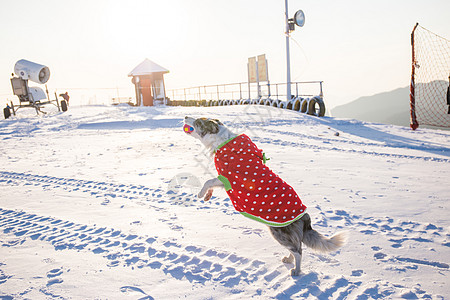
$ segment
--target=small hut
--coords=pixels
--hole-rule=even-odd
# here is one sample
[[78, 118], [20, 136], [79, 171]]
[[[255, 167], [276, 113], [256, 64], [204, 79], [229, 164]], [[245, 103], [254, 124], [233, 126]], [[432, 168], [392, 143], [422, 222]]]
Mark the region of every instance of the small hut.
[[163, 75], [170, 71], [148, 59], [146, 59], [134, 68], [127, 76], [132, 77], [132, 82], [135, 86], [136, 96], [136, 105], [141, 106], [153, 106], [155, 102], [157, 103], [166, 104], [165, 87]]

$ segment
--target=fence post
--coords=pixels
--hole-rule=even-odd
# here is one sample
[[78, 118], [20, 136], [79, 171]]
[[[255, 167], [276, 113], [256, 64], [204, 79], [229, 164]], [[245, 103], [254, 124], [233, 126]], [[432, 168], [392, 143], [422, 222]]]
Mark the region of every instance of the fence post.
[[417, 23], [416, 23], [411, 34], [411, 38], [412, 58], [412, 69], [411, 73], [410, 94], [410, 126], [412, 130], [416, 130], [419, 126], [416, 115], [415, 108], [415, 66], [416, 62], [415, 55], [414, 34], [416, 29], [419, 24]]

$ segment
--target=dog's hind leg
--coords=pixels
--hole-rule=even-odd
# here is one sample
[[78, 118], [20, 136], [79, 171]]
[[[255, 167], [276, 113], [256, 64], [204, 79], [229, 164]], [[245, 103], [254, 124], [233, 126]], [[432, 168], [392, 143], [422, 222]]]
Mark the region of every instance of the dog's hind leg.
[[290, 256], [282, 259], [282, 262], [287, 263], [291, 263], [295, 262], [295, 268], [291, 270], [291, 275], [296, 276], [300, 274], [301, 270], [301, 265], [302, 251], [301, 247], [303, 236], [303, 220], [298, 220], [293, 223], [285, 227], [269, 227], [272, 235], [279, 243], [290, 251]]
[[301, 272], [301, 263], [302, 255], [302, 251], [300, 248], [300, 251], [292, 254], [295, 259], [295, 268], [293, 269], [291, 269], [291, 275], [294, 276], [298, 276]]

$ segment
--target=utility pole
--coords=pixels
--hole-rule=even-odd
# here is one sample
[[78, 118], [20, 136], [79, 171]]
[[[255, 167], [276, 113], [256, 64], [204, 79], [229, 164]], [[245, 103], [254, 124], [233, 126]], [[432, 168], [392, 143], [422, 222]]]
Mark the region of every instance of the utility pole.
[[285, 31], [286, 39], [286, 51], [287, 73], [287, 100], [290, 101], [292, 96], [291, 93], [291, 85], [290, 62], [290, 53], [289, 44], [290, 32], [295, 30], [295, 25], [300, 26], [298, 27], [303, 27], [305, 22], [305, 16], [302, 10], [298, 10], [295, 14], [293, 18], [289, 18], [288, 13], [288, 0], [285, 0], [285, 11], [286, 33]]
[[286, 89], [287, 95], [287, 101], [291, 101], [291, 84], [290, 63], [290, 59], [289, 38], [290, 30], [288, 12], [288, 0], [285, 0], [285, 21], [286, 29], [285, 33], [286, 37], [286, 53], [287, 73], [287, 91]]

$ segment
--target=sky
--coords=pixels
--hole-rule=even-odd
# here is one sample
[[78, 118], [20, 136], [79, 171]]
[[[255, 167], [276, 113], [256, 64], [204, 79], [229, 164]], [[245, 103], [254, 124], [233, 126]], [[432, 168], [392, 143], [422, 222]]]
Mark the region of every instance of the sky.
[[[49, 66], [52, 75], [47, 84], [50, 94], [69, 91], [72, 104], [104, 102], [106, 98], [118, 96], [134, 96], [134, 88], [127, 73], [146, 58], [170, 70], [165, 76], [166, 90], [195, 86], [243, 82], [247, 81], [247, 61], [249, 57], [266, 54], [271, 83], [286, 82], [286, 56], [284, 12], [285, 4], [283, 0], [232, 0], [222, 1], [200, 0], [160, 0], [94, 1], [90, 0], [68, 1], [49, 0], [33, 1], [28, 0], [16, 1], [1, 0], [0, 5], [0, 105], [9, 100], [18, 101], [12, 94], [10, 80], [16, 60], [25, 59]], [[358, 0], [289, 0], [289, 17], [300, 9], [304, 11], [306, 21], [304, 27], [296, 29], [291, 35], [291, 81], [324, 81], [324, 99], [328, 109], [352, 101], [357, 98], [391, 90], [409, 85], [411, 68], [410, 34], [416, 22], [440, 36], [450, 38], [450, 1], [444, 0], [380, 0], [376, 1]]]

